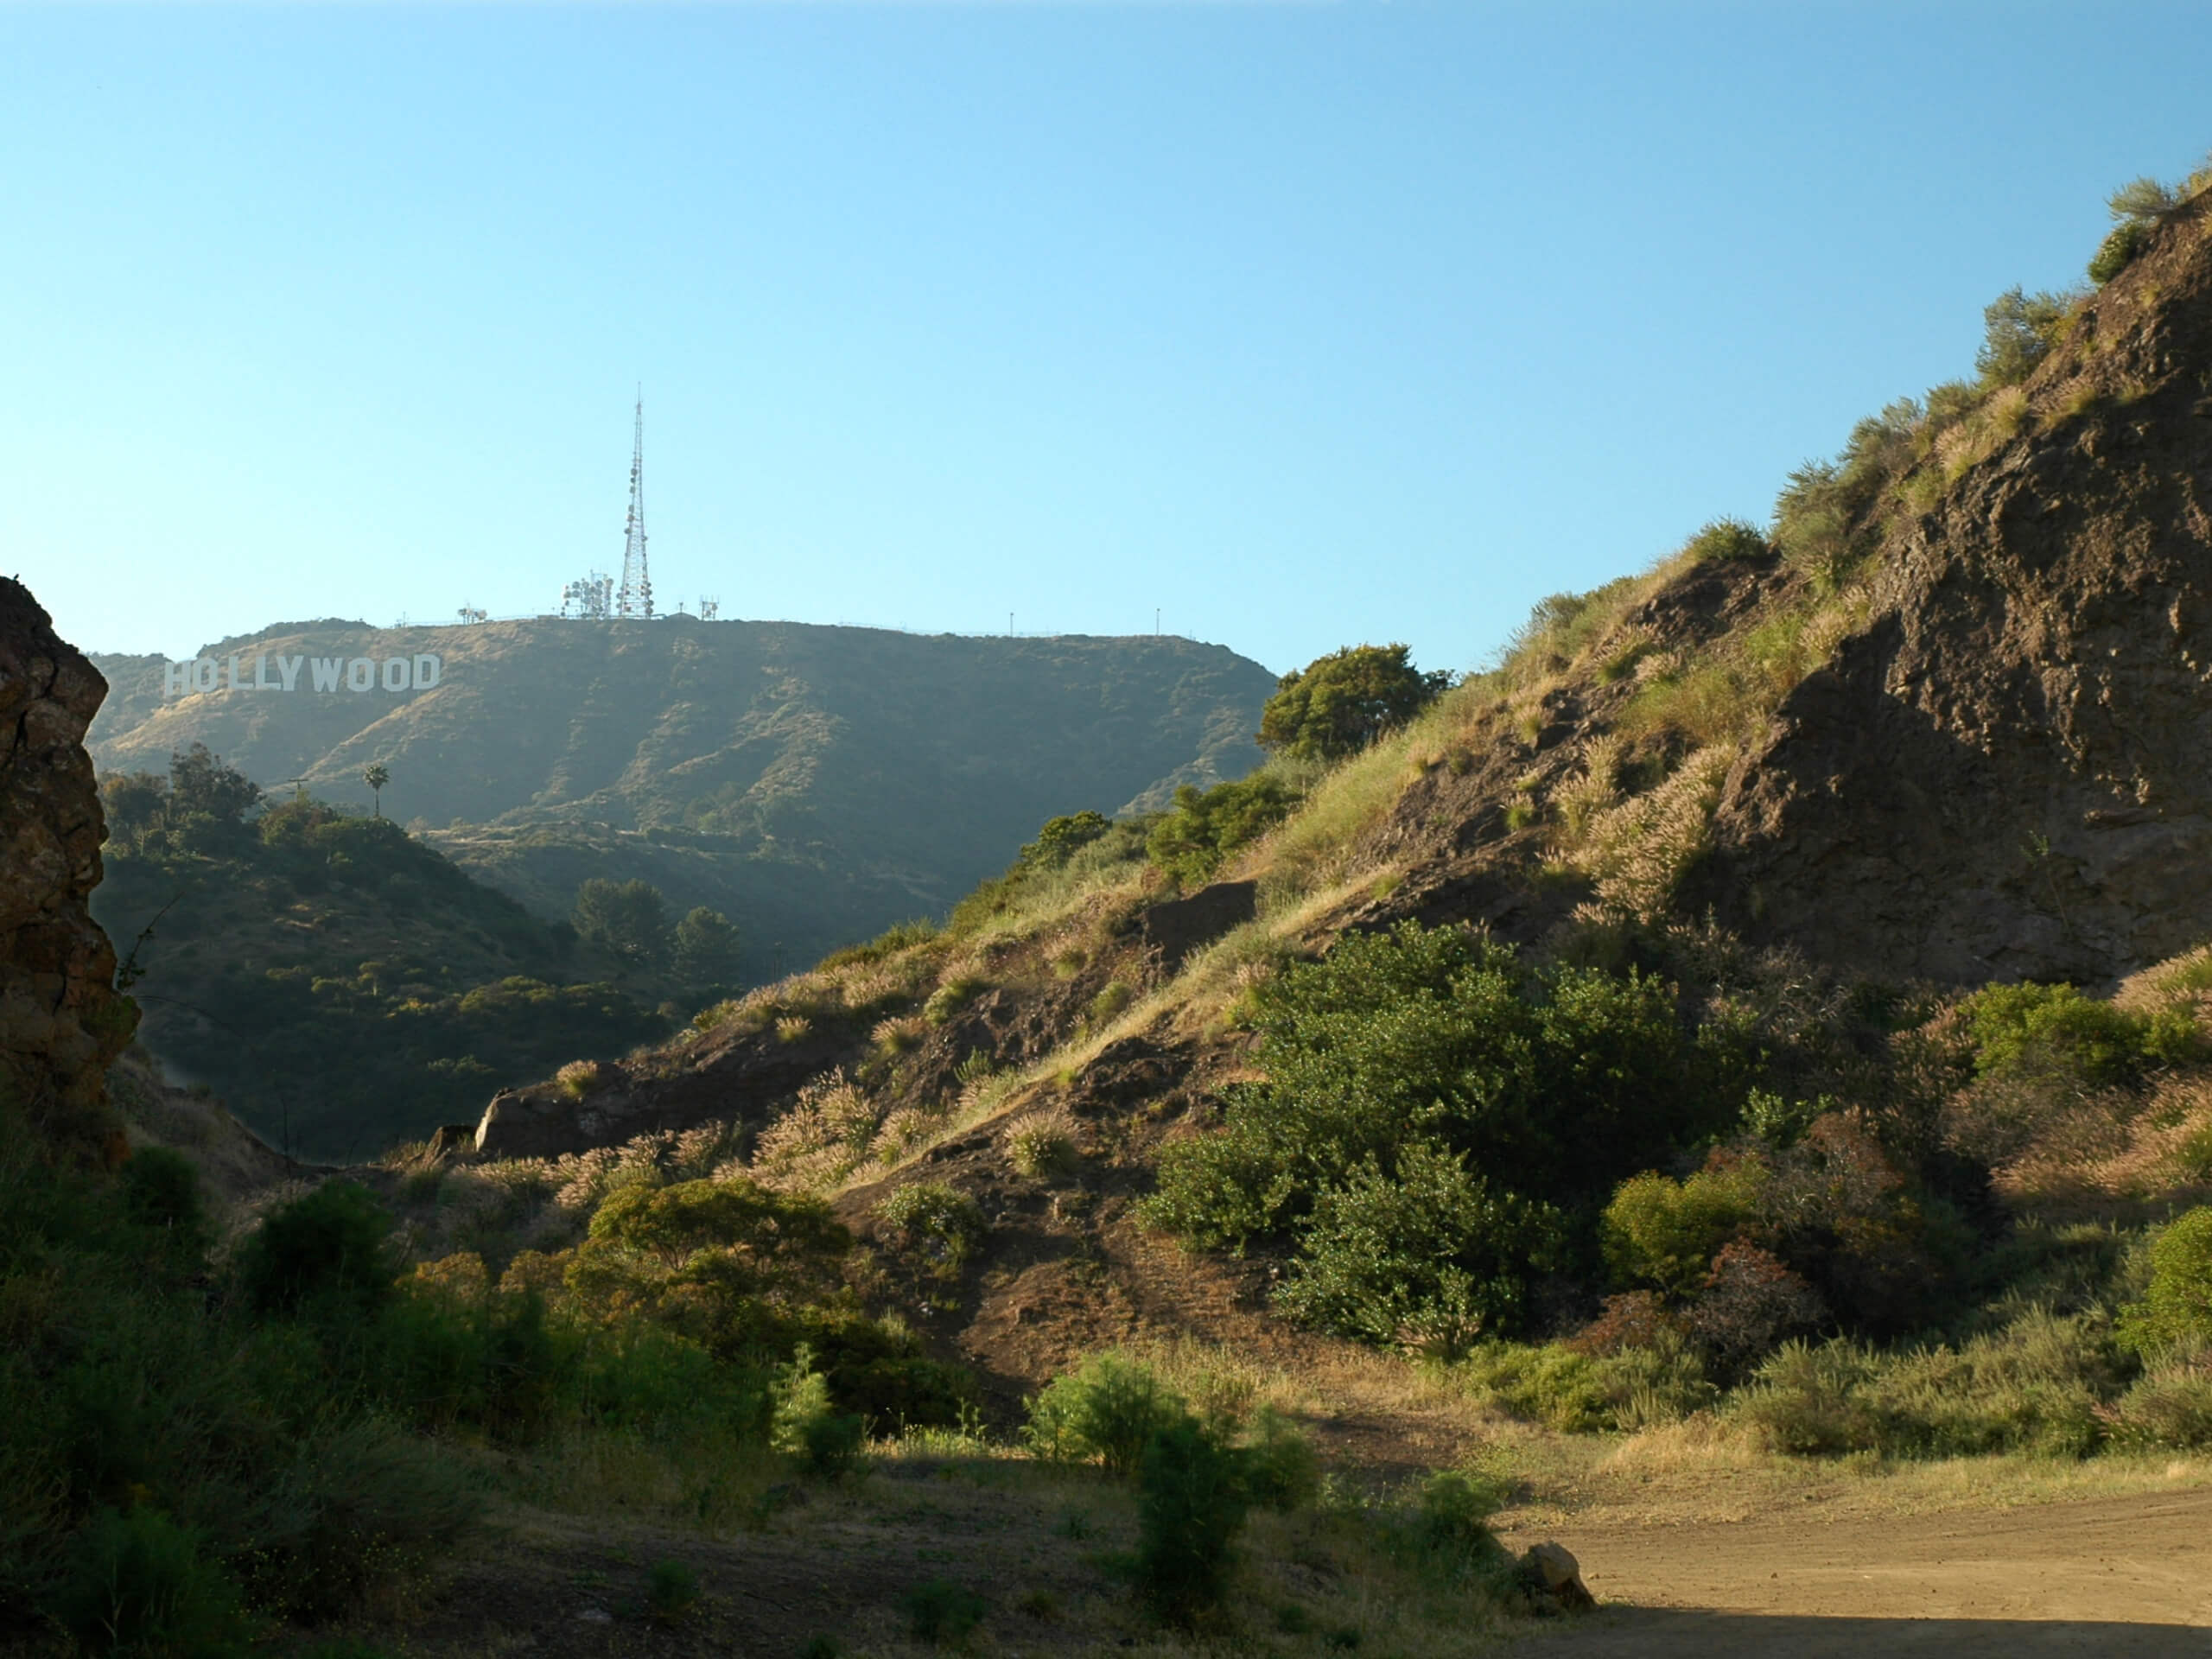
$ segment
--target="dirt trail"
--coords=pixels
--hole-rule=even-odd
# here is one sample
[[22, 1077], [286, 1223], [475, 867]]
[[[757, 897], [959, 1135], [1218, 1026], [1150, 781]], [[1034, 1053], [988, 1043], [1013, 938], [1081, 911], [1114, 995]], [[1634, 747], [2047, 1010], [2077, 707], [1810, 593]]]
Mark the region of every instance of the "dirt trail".
[[1941, 1652], [1948, 1659], [2048, 1652], [2123, 1656], [2212, 1655], [2212, 1490], [2009, 1509], [1881, 1518], [1763, 1517], [1741, 1522], [1645, 1527], [1561, 1525], [1551, 1534], [1576, 1554], [1602, 1611], [1543, 1631], [1533, 1638], [1567, 1656], [1786, 1654], [1792, 1659], [1897, 1652]]

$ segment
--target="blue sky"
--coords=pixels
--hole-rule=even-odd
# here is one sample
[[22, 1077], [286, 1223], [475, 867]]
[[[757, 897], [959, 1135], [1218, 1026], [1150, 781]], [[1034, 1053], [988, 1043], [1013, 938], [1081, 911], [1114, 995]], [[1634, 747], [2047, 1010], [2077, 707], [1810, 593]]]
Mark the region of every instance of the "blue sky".
[[664, 606], [715, 594], [728, 615], [988, 631], [1171, 632], [1226, 644], [1281, 671], [1344, 643], [1405, 639], [1425, 666], [1478, 665], [1540, 596], [1648, 564], [1713, 515], [1764, 517], [1783, 476], [1890, 398], [1968, 372], [1989, 298], [2078, 281], [2119, 182], [2185, 173], [2212, 144], [2212, 14], [2200, 5], [1046, 4], [0, 9], [0, 553], [85, 647], [172, 653], [280, 619], [540, 612], [571, 576], [620, 567], [633, 385], [645, 384], [654, 578]]

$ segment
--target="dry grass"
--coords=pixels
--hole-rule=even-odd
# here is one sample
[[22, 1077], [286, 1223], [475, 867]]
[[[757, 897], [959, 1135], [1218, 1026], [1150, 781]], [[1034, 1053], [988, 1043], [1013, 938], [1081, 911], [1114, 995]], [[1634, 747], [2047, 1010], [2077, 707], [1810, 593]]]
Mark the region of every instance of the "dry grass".
[[1698, 750], [1658, 787], [1604, 810], [1593, 819], [1573, 859], [1592, 880], [1603, 906], [1650, 922], [1662, 914], [1680, 879], [1710, 845], [1712, 819], [1722, 784], [1736, 756], [1733, 746], [1716, 745]]

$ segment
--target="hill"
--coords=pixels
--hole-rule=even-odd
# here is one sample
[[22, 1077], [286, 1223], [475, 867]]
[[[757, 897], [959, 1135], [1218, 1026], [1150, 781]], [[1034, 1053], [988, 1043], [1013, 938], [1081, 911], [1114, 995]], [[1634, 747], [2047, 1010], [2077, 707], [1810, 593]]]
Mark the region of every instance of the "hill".
[[1174, 638], [1008, 639], [916, 636], [875, 630], [677, 618], [646, 623], [540, 620], [386, 630], [338, 621], [279, 626], [206, 647], [200, 691], [178, 686], [157, 658], [95, 657], [114, 688], [89, 741], [102, 771], [157, 770], [197, 741], [264, 785], [297, 780], [334, 802], [370, 804], [359, 776], [372, 761], [391, 768], [384, 804], [462, 864], [552, 920], [564, 916], [583, 875], [652, 879], [679, 912], [705, 904], [738, 924], [755, 978], [872, 933], [902, 917], [942, 911], [1006, 860], [1045, 818], [1073, 804], [1109, 812], [1161, 803], [1177, 785], [1240, 776], [1261, 758], [1251, 739], [1274, 677], [1229, 651]]
[[611, 1056], [669, 1029], [678, 1009], [655, 1010], [678, 987], [589, 948], [565, 925], [548, 925], [388, 821], [344, 815], [303, 795], [258, 811], [248, 781], [196, 749], [172, 771], [165, 790], [111, 779], [105, 880], [92, 897], [92, 916], [124, 947], [123, 981], [143, 1014], [140, 1037], [175, 1076], [218, 1096], [283, 1154], [338, 1160], [365, 1157], [477, 1112], [493, 1088], [580, 1057]]
[[[1893, 404], [1788, 483], [1770, 528], [1719, 521], [1649, 571], [1541, 605], [1502, 661], [1341, 766], [1286, 762], [1047, 858], [1041, 843], [931, 934], [899, 932], [702, 1015], [690, 1033], [598, 1073], [582, 1103], [537, 1086], [497, 1099], [479, 1129], [486, 1167], [622, 1164], [709, 1128], [759, 1179], [822, 1196], [911, 1277], [886, 1282], [912, 1322], [1013, 1395], [1101, 1344], [1144, 1336], [1277, 1344], [1298, 1329], [1439, 1357], [1503, 1409], [1556, 1423], [1623, 1428], [1703, 1409], [1786, 1449], [1909, 1451], [2202, 1443], [2202, 1383], [2113, 1312], [2142, 1292], [2146, 1230], [2212, 1196], [2212, 1080], [2197, 736], [2212, 714], [2212, 524], [2194, 507], [2208, 486], [2212, 200], [2200, 194], [2133, 222], [2130, 261], [2091, 293], [1999, 299], [1978, 376]], [[1833, 1337], [1821, 1370], [1783, 1343]]]

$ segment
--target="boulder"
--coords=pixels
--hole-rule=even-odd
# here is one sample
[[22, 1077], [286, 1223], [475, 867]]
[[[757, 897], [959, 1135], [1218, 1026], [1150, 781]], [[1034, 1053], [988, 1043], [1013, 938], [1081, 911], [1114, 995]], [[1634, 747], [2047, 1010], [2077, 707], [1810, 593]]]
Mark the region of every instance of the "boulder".
[[1532, 1605], [1541, 1611], [1578, 1611], [1593, 1607], [1596, 1600], [1581, 1581], [1577, 1559], [1559, 1543], [1548, 1541], [1532, 1546], [1520, 1559], [1516, 1577]]
[[0, 1096], [27, 1111], [32, 1124], [72, 1150], [97, 1158], [110, 1139], [105, 1074], [137, 1030], [137, 1008], [115, 990], [116, 952], [87, 910], [88, 897], [101, 878], [105, 822], [95, 775], [82, 740], [107, 690], [106, 682], [78, 651], [56, 636], [49, 618], [22, 583], [0, 577]]

